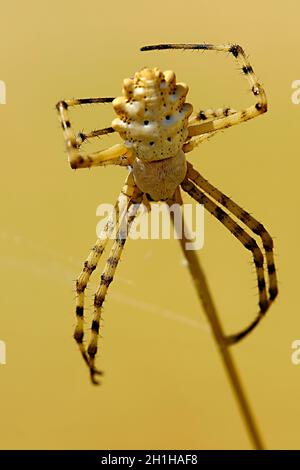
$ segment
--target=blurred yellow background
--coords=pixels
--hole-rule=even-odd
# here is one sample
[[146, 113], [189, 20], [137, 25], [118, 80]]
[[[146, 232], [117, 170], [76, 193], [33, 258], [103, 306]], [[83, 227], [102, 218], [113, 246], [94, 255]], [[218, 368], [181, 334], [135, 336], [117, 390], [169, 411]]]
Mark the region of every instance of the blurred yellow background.
[[[74, 281], [95, 238], [96, 208], [101, 202], [114, 203], [127, 173], [125, 168], [111, 167], [72, 171], [67, 162], [62, 132], [54, 106], [59, 99], [120, 95], [122, 81], [144, 66], [175, 70], [178, 81], [185, 81], [190, 87], [188, 98], [196, 110], [225, 106], [240, 109], [254, 101], [245, 80], [233, 59], [225, 54], [170, 51], [140, 53], [142, 45], [170, 42], [236, 42], [244, 48], [268, 96], [269, 112], [254, 120], [223, 132], [187, 156], [203, 175], [264, 223], [274, 238], [280, 288], [279, 298], [259, 327], [233, 351], [267, 446], [274, 449], [300, 448], [300, 367], [291, 363], [291, 342], [300, 338], [298, 221], [299, 203], [299, 149], [300, 107], [291, 103], [292, 81], [300, 79], [299, 50], [299, 2], [295, 0], [284, 4], [268, 1], [243, 4], [237, 0], [211, 3], [202, 1], [100, 2], [53, 1], [46, 3], [30, 0], [24, 3], [13, 1], [1, 6], [0, 54], [1, 60], [0, 78], [7, 86], [7, 104], [0, 106], [2, 199], [1, 222], [1, 299], [0, 340], [6, 341], [7, 365], [0, 365], [1, 400], [0, 405], [1, 427], [0, 445], [2, 449], [146, 449], [246, 449], [251, 447], [218, 353], [176, 240], [129, 241], [104, 306], [104, 322], [98, 362], [105, 372], [101, 387], [93, 387], [72, 337], [75, 322]], [[257, 312], [256, 274], [250, 255], [218, 221], [205, 214], [205, 243], [200, 255], [226, 331], [231, 332], [243, 327]], [[109, 126], [114, 115], [110, 104], [71, 110], [71, 119], [78, 131]], [[91, 306], [99, 275], [97, 270], [89, 289], [87, 304]], [[97, 142], [99, 149], [115, 143], [119, 137], [111, 136]], [[90, 315], [85, 328], [90, 328]]]

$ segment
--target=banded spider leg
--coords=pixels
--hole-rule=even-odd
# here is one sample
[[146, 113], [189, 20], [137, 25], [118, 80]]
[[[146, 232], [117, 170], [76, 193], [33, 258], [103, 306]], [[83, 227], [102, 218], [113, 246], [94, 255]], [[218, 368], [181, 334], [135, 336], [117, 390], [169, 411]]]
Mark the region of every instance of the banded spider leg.
[[114, 132], [112, 127], [96, 130], [86, 134], [80, 133], [76, 136], [72, 128], [68, 111], [70, 107], [87, 104], [108, 103], [112, 102], [114, 98], [85, 98], [83, 99], [77, 99], [61, 101], [57, 103], [56, 107], [58, 111], [66, 143], [66, 147], [70, 165], [73, 169], [90, 167], [95, 166], [100, 166], [110, 164], [125, 166], [129, 165], [129, 159], [130, 155], [127, 148], [122, 144], [117, 144], [104, 150], [85, 155], [80, 152], [80, 147], [85, 140]]
[[[228, 344], [234, 344], [250, 333], [263, 317], [278, 294], [277, 279], [274, 261], [273, 246], [273, 240], [262, 224], [260, 223], [246, 211], [216, 188], [188, 163], [188, 169], [186, 179], [182, 182], [181, 187], [185, 191], [194, 199], [201, 204], [215, 217], [243, 244], [245, 248], [251, 251], [256, 269], [259, 298], [259, 312], [253, 322], [239, 333], [231, 335], [226, 338]], [[254, 238], [248, 234], [241, 224], [242, 222], [253, 234], [260, 237], [263, 245], [265, 257]], [[264, 260], [266, 260], [268, 276], [268, 292], [266, 287], [264, 267]], [[238, 223], [229, 215], [232, 214], [238, 219]], [[226, 209], [229, 213], [225, 212], [222, 207]]]
[[[109, 286], [111, 283], [123, 250], [129, 231], [143, 198], [143, 194], [136, 188], [131, 172], [127, 178], [124, 186], [119, 196], [117, 204], [115, 206], [117, 215], [115, 218], [114, 211], [110, 216], [102, 232], [84, 263], [84, 267], [77, 280], [76, 285], [76, 310], [77, 324], [75, 329], [74, 336], [83, 357], [89, 368], [91, 379], [94, 384], [99, 384], [94, 376], [103, 374], [95, 366], [95, 357], [97, 352], [97, 348], [99, 333], [102, 308]], [[94, 312], [91, 330], [91, 337], [87, 350], [83, 344], [84, 334], [84, 293], [89, 280], [92, 273], [96, 268], [100, 258], [106, 246], [109, 237], [112, 233], [114, 229], [116, 231], [115, 238], [100, 279], [100, 284], [94, 296]]]

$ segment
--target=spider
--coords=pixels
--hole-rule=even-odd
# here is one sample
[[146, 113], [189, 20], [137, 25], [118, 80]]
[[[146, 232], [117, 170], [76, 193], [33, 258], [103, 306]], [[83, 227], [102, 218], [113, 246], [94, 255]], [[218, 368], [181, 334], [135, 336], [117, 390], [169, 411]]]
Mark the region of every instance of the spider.
[[[242, 47], [236, 44], [162, 44], [142, 47], [141, 51], [172, 49], [208, 50], [229, 53], [237, 62], [249, 84], [256, 103], [239, 112], [229, 107], [212, 110], [202, 110], [192, 117], [193, 106], [185, 101], [189, 86], [183, 83], [177, 83], [174, 71], [162, 71], [157, 68], [145, 68], [135, 73], [134, 77], [123, 80], [122, 97], [72, 99], [60, 102], [56, 105], [63, 130], [69, 162], [72, 169], [87, 168], [111, 164], [129, 167], [130, 170], [115, 207], [119, 214], [125, 207], [127, 211], [126, 228], [128, 233], [140, 204], [145, 200], [149, 207], [151, 202], [165, 201], [169, 203], [173, 201], [181, 202], [180, 188], [205, 207], [209, 213], [221, 222], [252, 255], [256, 271], [259, 301], [259, 310], [254, 320], [242, 331], [226, 337], [226, 345], [235, 344], [253, 330], [263, 317], [278, 294], [272, 239], [262, 224], [203, 177], [186, 159], [186, 154], [221, 130], [246, 121], [266, 112], [267, 108], [266, 95], [253, 70]], [[76, 282], [76, 313], [77, 323], [73, 334], [84, 360], [89, 368], [92, 383], [99, 384], [95, 376], [103, 374], [95, 365], [102, 307], [126, 241], [126, 236], [122, 236], [122, 216], [117, 217], [116, 221], [110, 216], [102, 233], [95, 243]], [[74, 133], [69, 118], [69, 108], [80, 105], [111, 103], [117, 116], [109, 127], [86, 133]], [[91, 329], [91, 337], [87, 349], [84, 343], [84, 293], [91, 275], [96, 268], [110, 235], [115, 227], [117, 231], [111, 250], [102, 273], [99, 287], [94, 295], [94, 314]], [[83, 141], [117, 131], [123, 142], [100, 151], [85, 155], [80, 150]], [[253, 236], [261, 238], [262, 250]], [[264, 275], [267, 274], [268, 287]]]

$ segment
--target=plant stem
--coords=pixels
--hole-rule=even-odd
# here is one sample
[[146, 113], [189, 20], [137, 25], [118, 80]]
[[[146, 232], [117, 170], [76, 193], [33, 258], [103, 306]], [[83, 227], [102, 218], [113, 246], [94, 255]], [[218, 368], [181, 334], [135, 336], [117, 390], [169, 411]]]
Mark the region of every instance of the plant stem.
[[[264, 446], [252, 411], [247, 398], [238, 372], [231, 353], [230, 348], [225, 341], [225, 337], [209, 287], [207, 281], [205, 274], [201, 265], [199, 259], [194, 250], [186, 250], [186, 242], [192, 241], [188, 236], [188, 229], [182, 214], [182, 228], [179, 239], [182, 250], [187, 261], [189, 270], [193, 280], [197, 293], [202, 304], [206, 315], [209, 322], [216, 342], [227, 374], [238, 403], [239, 408], [253, 446], [257, 450], [263, 450]], [[182, 204], [181, 196], [179, 191], [176, 196], [179, 203]], [[174, 224], [174, 215], [172, 211], [170, 214]], [[175, 202], [174, 201], [168, 201], [169, 206]]]

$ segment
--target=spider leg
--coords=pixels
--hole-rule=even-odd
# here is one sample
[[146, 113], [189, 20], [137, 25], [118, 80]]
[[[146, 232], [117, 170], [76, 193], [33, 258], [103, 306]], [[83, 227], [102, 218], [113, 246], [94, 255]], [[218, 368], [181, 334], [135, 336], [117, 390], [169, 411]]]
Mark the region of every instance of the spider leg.
[[[189, 125], [193, 125], [195, 123], [202, 121], [206, 123], [211, 122], [214, 118], [226, 117], [237, 112], [234, 109], [226, 107], [228, 108], [221, 108], [214, 110], [210, 109], [201, 111], [197, 113], [197, 115], [192, 117], [189, 121]], [[183, 152], [187, 153], [193, 150], [193, 149], [217, 134], [218, 131], [210, 131], [205, 133], [198, 135], [200, 136], [188, 137], [187, 142], [183, 146]]]
[[269, 279], [269, 296], [271, 302], [278, 296], [278, 287], [276, 271], [274, 260], [274, 255], [273, 250], [274, 246], [272, 238], [262, 224], [236, 203], [206, 180], [188, 161], [187, 164], [188, 168], [187, 173], [187, 177], [197, 185], [201, 189], [221, 205], [234, 215], [242, 222], [256, 235], [260, 237], [265, 251], [265, 254]]
[[247, 249], [251, 251], [256, 269], [259, 295], [259, 306], [260, 310], [254, 321], [245, 329], [238, 333], [227, 337], [227, 344], [234, 344], [250, 333], [263, 317], [270, 306], [271, 302], [267, 295], [264, 270], [264, 257], [261, 250], [253, 238], [220, 207], [198, 188], [194, 184], [191, 180], [185, 179], [181, 184], [182, 189], [188, 193], [191, 197], [201, 204], [229, 230], [244, 246]]
[[114, 132], [114, 129], [110, 127], [93, 131], [86, 134], [80, 133], [76, 136], [73, 130], [70, 122], [68, 109], [73, 106], [85, 104], [104, 103], [111, 102], [115, 98], [88, 98], [84, 99], [78, 99], [74, 100], [60, 101], [56, 106], [59, 114], [59, 118], [63, 129], [67, 152], [71, 168], [75, 169], [80, 168], [88, 168], [94, 166], [99, 166], [108, 164], [112, 164], [124, 166], [130, 165], [130, 153], [126, 147], [122, 144], [118, 144], [98, 152], [94, 152], [90, 154], [85, 155], [80, 152], [80, 147], [86, 139], [96, 137]]
[[108, 127], [108, 128], [97, 129], [86, 133], [81, 132], [77, 134], [76, 138], [76, 142], [78, 146], [81, 146], [83, 142], [84, 142], [89, 139], [99, 137], [103, 135], [107, 135], [107, 134], [115, 132], [113, 128], [112, 127]]
[[187, 153], [191, 151], [196, 147], [213, 137], [213, 136], [217, 134], [217, 131], [213, 131], [215, 132], [204, 133], [206, 134], [201, 134], [200, 136], [194, 137], [183, 144], [182, 149], [185, 153]]
[[137, 212], [143, 197], [143, 195], [137, 187], [134, 182], [132, 174], [129, 174], [126, 184], [127, 186], [123, 192], [127, 197], [127, 210], [125, 215], [121, 222], [115, 239], [104, 268], [101, 278], [99, 287], [96, 292], [94, 299], [94, 314], [91, 329], [91, 336], [87, 351], [88, 353], [88, 364], [89, 366], [91, 379], [93, 384], [99, 384], [95, 377], [95, 375], [100, 373], [95, 367], [95, 358], [98, 347], [98, 341], [102, 308], [109, 286], [113, 280], [114, 275], [124, 247], [129, 231]]
[[89, 365], [89, 359], [83, 342], [84, 338], [84, 305], [85, 291], [91, 275], [96, 268], [110, 236], [115, 228], [119, 225], [120, 212], [122, 214], [127, 205], [127, 197], [121, 192], [112, 212], [109, 217], [105, 226], [104, 227], [102, 232], [97, 239], [93, 247], [84, 264], [83, 268], [76, 281], [76, 314], [77, 322], [73, 336], [86, 363]]
[[207, 122], [211, 121], [216, 118], [226, 117], [233, 114], [237, 112], [236, 110], [229, 107], [225, 107], [223, 108], [213, 109], [201, 110], [194, 116], [190, 118], [188, 123], [191, 125], [196, 124], [203, 121]]
[[265, 91], [259, 82], [249, 61], [242, 47], [236, 44], [223, 44], [219, 45], [207, 44], [159, 44], [161, 45], [146, 46], [141, 48], [142, 51], [169, 49], [180, 49], [203, 50], [211, 50], [230, 53], [234, 56], [247, 80], [252, 93], [257, 100], [256, 104], [250, 106], [244, 110], [236, 112], [227, 116], [214, 119], [210, 121], [195, 125], [189, 127], [189, 137], [198, 135], [209, 132], [221, 130], [251, 119], [267, 111], [267, 101]]

